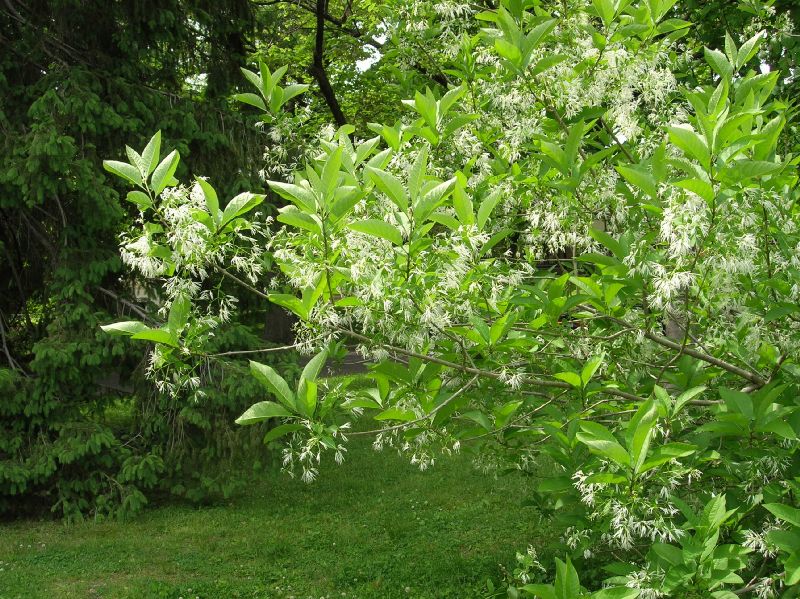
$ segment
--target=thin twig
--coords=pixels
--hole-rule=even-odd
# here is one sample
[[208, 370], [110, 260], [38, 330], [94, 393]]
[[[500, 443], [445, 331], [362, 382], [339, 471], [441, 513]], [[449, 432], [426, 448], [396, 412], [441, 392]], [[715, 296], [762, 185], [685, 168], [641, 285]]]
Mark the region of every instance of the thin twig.
[[224, 268], [220, 266], [214, 265], [214, 269], [221, 274], [264, 299], [269, 300], [269, 296], [241, 279], [234, 275]]
[[[286, 351], [299, 348], [306, 343], [295, 343], [295, 344], [279, 346], [268, 348], [264, 348], [252, 350], [236, 350], [210, 354], [206, 357], [219, 357], [237, 355], [243, 355], [261, 353], [265, 353], [282, 351]], [[323, 336], [319, 336], [311, 340], [311, 342], [319, 340]]]
[[376, 429], [368, 431], [360, 431], [348, 433], [348, 436], [363, 436], [383, 433], [406, 428], [424, 421], [435, 415], [439, 411], [457, 398], [465, 391], [474, 384], [478, 378], [477, 374], [465, 384], [461, 387], [445, 400], [427, 414], [417, 419], [390, 427], [381, 429]]
[[138, 315], [151, 323], [157, 323], [158, 321], [152, 317], [140, 307], [112, 291], [100, 286], [97, 286], [97, 290], [129, 308]]
[[12, 356], [8, 347], [5, 329], [3, 322], [4, 319], [2, 313], [0, 313], [0, 341], [2, 341], [2, 346], [3, 350], [12, 369], [21, 372], [23, 375], [28, 376], [24, 370], [19, 364]]

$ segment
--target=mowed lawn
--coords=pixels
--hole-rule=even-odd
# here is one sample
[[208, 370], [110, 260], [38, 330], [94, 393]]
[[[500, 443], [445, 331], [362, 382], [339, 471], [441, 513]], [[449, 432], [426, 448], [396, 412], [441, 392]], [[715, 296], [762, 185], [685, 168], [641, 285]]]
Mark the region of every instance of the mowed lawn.
[[420, 597], [486, 597], [488, 577], [496, 584], [502, 579], [502, 567], [515, 568], [515, 551], [548, 544], [548, 535], [535, 509], [522, 505], [534, 480], [513, 474], [496, 478], [476, 472], [465, 454], [438, 460], [434, 468], [422, 473], [390, 449], [376, 454], [367, 441], [353, 441], [343, 466], [323, 462], [319, 481], [308, 485], [276, 472], [266, 472], [253, 479], [248, 489], [223, 505], [199, 508], [183, 505], [152, 508], [126, 522], [113, 521], [65, 526], [58, 522], [21, 521], [0, 526], [0, 598], [196, 598], [263, 597], [304, 599]]

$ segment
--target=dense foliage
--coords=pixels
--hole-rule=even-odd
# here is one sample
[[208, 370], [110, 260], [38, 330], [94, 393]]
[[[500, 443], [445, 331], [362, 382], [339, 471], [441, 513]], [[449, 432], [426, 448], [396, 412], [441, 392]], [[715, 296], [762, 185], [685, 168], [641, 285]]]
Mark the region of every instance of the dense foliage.
[[[232, 191], [257, 184], [259, 133], [231, 104], [229, 96], [239, 82], [234, 70], [245, 61], [246, 39], [253, 34], [254, 15], [248, 2], [230, 3], [210, 14], [202, 2], [117, 3], [61, 1], [57, 2], [7, 2], [0, 10], [0, 90], [0, 128], [3, 132], [0, 157], [0, 363], [0, 514], [17, 514], [47, 508], [69, 518], [134, 510], [144, 502], [146, 490], [155, 486], [197, 499], [226, 489], [231, 481], [207, 468], [243, 450], [251, 435], [237, 435], [227, 421], [251, 399], [253, 389], [239, 384], [234, 395], [213, 391], [214, 405], [200, 412], [158, 392], [142, 377], [141, 349], [98, 333], [98, 324], [133, 312], [153, 318], [159, 302], [152, 286], [124, 277], [116, 248], [118, 235], [135, 212], [135, 207], [123, 201], [98, 167], [103, 157], [119, 154], [124, 140], [149, 138], [153, 130], [161, 127], [194, 167], [213, 174], [221, 186]], [[240, 347], [260, 342], [250, 330], [232, 326], [224, 342]], [[201, 87], [196, 76], [206, 75]]]
[[[728, 31], [720, 47], [702, 47], [670, 0], [564, 2], [506, 1], [483, 12], [464, 4], [408, 2], [388, 24], [399, 66], [427, 41], [426, 57], [442, 67], [446, 88], [420, 88], [406, 101], [407, 116], [394, 124], [369, 124], [373, 139], [349, 126], [323, 130], [289, 181], [269, 181], [270, 189], [287, 202], [274, 221], [251, 216], [266, 196], [242, 193], [225, 203], [205, 178], [185, 186], [172, 179], [178, 156], [159, 156], [156, 138], [128, 163], [107, 162], [105, 167], [135, 185], [141, 217], [122, 242], [122, 258], [141, 276], [162, 279], [170, 313], [161, 327], [131, 320], [103, 327], [108, 331], [156, 342], [149, 373], [163, 387], [182, 394], [205, 359], [215, 331], [229, 319], [234, 301], [212, 272], [297, 314], [299, 344], [315, 354], [294, 386], [268, 365], [251, 361], [252, 373], [271, 395], [238, 418], [242, 425], [278, 418], [266, 441], [282, 439], [283, 468], [311, 482], [324, 450], [344, 460], [350, 422], [366, 413], [376, 420], [375, 445], [394, 447], [425, 469], [441, 454], [468, 449], [487, 472], [510, 467], [537, 473], [550, 464], [560, 474], [539, 480], [531, 494], [561, 527], [555, 576], [539, 563], [535, 546], [521, 555], [507, 593], [545, 598], [796, 596], [800, 574], [800, 511], [797, 498], [798, 364], [800, 278], [797, 177], [790, 103], [778, 94], [793, 87], [795, 73], [775, 71], [761, 30]], [[332, 343], [351, 342], [372, 361], [373, 389], [353, 390], [318, 378]], [[284, 105], [304, 90], [262, 64], [259, 72], [244, 71], [254, 89], [239, 99], [263, 110], [273, 124], [287, 118]], [[768, 5], [759, 5], [746, 23], [787, 36], [791, 24]], [[274, 260], [292, 294], [264, 275]], [[779, 63], [794, 67], [778, 48]]]

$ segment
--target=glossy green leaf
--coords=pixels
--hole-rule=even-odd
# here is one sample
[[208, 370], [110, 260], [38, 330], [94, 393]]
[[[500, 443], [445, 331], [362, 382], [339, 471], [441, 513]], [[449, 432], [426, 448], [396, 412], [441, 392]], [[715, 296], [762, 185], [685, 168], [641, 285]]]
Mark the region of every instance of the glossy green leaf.
[[800, 509], [779, 503], [766, 503], [763, 507], [781, 520], [790, 524], [795, 527], [800, 527]]
[[149, 176], [154, 171], [158, 164], [160, 157], [161, 136], [161, 132], [159, 129], [149, 141], [142, 153], [142, 159], [146, 167], [145, 176]]
[[232, 199], [225, 208], [220, 220], [220, 228], [224, 227], [236, 218], [248, 212], [263, 202], [266, 196], [262, 194], [254, 194], [249, 192], [245, 192], [239, 194]]
[[138, 169], [134, 166], [124, 162], [109, 160], [103, 160], [103, 167], [108, 171], [136, 185], [142, 185], [142, 178]]
[[401, 211], [407, 211], [409, 203], [407, 194], [400, 180], [393, 175], [377, 168], [367, 167], [365, 170], [370, 179], [382, 193], [388, 197]]
[[170, 184], [179, 163], [180, 157], [177, 150], [174, 150], [164, 158], [154, 170], [151, 178], [150, 187], [153, 193], [157, 196]]
[[218, 197], [216, 192], [209, 182], [201, 178], [196, 178], [197, 184], [199, 185], [204, 197], [206, 207], [214, 222], [218, 226], [221, 218]]
[[282, 403], [287, 408], [293, 412], [296, 411], [296, 401], [295, 396], [284, 379], [270, 366], [253, 361], [250, 361], [250, 370], [254, 377]]
[[375, 219], [368, 219], [359, 221], [346, 225], [352, 230], [387, 240], [398, 246], [403, 244], [403, 240], [401, 232], [393, 225], [381, 220]]
[[277, 426], [271, 429], [265, 436], [263, 440], [263, 444], [267, 444], [280, 438], [288, 434], [302, 430], [305, 428], [302, 424], [296, 423], [285, 423]]
[[246, 425], [258, 423], [274, 417], [284, 417], [293, 415], [285, 407], [277, 403], [270, 401], [262, 401], [253, 405], [244, 412], [235, 422], [240, 425]]
[[578, 440], [586, 445], [595, 453], [597, 453], [621, 466], [627, 467], [631, 467], [631, 460], [628, 453], [616, 439], [607, 428], [600, 424], [589, 421], [582, 421], [580, 424], [581, 432], [578, 432], [576, 436]]
[[136, 321], [125, 321], [100, 326], [104, 332], [115, 335], [123, 335], [130, 336], [151, 329], [143, 323]]

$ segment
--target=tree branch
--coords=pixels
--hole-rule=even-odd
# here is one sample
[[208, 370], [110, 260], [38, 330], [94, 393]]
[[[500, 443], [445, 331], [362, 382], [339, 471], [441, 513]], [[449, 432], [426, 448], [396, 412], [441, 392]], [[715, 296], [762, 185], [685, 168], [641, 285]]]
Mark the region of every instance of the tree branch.
[[[765, 385], [766, 381], [758, 374], [742, 368], [709, 354], [694, 349], [689, 347], [682, 347], [682, 345], [663, 336], [646, 330], [642, 330], [644, 337], [658, 344], [676, 351], [681, 351], [685, 354], [718, 367], [732, 374], [736, 375], [749, 381], [758, 388]], [[589, 306], [581, 306], [603, 317], [607, 318], [632, 331], [637, 331], [638, 329], [629, 323], [621, 319], [611, 316], [598, 313], [597, 310]]]
[[224, 268], [216, 265], [212, 267], [219, 273], [235, 282], [239, 285], [252, 292], [260, 297], [269, 301], [269, 296], [231, 273]]
[[360, 436], [384, 433], [409, 427], [424, 421], [435, 415], [440, 410], [453, 401], [476, 382], [478, 376], [476, 373], [466, 384], [461, 387], [445, 400], [427, 414], [421, 417], [411, 421], [398, 424], [387, 428], [349, 433], [349, 436]]
[[317, 82], [321, 93], [333, 116], [335, 121], [339, 127], [347, 124], [347, 120], [344, 115], [328, 78], [324, 63], [324, 47], [325, 19], [327, 4], [327, 0], [317, 0], [315, 13], [316, 17], [316, 25], [315, 44], [313, 56], [313, 63], [309, 70]]
[[[456, 363], [433, 356], [411, 351], [406, 349], [374, 341], [370, 338], [348, 329], [337, 328], [343, 333], [364, 343], [379, 345], [389, 351], [412, 357], [479, 376], [498, 380], [502, 379], [501, 374], [496, 372], [481, 369]], [[563, 381], [543, 379], [534, 377], [525, 377], [522, 382], [529, 385], [567, 390], [574, 390], [573, 386]], [[637, 402], [646, 401], [641, 397], [615, 388], [605, 387], [602, 392], [610, 395]]]
[[153, 318], [140, 307], [115, 293], [103, 287], [98, 286], [97, 289], [102, 293], [131, 309], [135, 313], [145, 320], [155, 324], [157, 321]]

